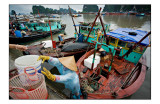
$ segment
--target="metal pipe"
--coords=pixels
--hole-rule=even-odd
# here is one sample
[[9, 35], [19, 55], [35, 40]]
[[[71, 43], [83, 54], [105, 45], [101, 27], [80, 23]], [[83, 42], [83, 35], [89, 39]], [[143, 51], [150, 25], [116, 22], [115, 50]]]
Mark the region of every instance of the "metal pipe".
[[121, 88], [124, 89], [132, 77], [139, 68], [140, 66], [139, 65], [141, 64], [138, 64], [138, 66], [132, 70], [132, 71], [129, 75], [125, 82], [123, 84]]

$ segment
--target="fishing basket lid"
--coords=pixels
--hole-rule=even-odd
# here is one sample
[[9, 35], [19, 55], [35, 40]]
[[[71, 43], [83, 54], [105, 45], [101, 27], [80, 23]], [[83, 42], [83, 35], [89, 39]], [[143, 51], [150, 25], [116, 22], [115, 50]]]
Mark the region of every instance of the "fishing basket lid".
[[73, 71], [77, 71], [77, 68], [74, 56], [70, 56], [66, 57], [58, 58], [59, 60], [64, 66]]

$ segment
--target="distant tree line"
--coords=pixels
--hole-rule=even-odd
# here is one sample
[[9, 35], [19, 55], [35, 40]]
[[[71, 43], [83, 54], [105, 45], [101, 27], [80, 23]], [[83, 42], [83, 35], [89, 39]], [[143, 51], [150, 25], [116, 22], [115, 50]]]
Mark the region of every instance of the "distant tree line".
[[151, 12], [151, 5], [105, 5], [104, 10], [103, 8], [103, 12], [127, 12], [131, 11], [144, 12]]
[[[38, 12], [41, 14], [62, 14], [63, 13], [64, 14], [69, 13], [69, 9], [60, 8], [59, 10], [50, 8], [45, 8], [44, 6], [38, 5], [33, 5], [32, 8], [32, 12], [29, 14], [38, 14]], [[73, 13], [77, 13], [77, 11], [72, 9], [71, 7], [71, 12]]]
[[[105, 5], [103, 9], [103, 12], [126, 12], [130, 11], [145, 12], [151, 12], [151, 5]], [[99, 9], [97, 5], [83, 5], [83, 10], [82, 11], [83, 13], [94, 12], [98, 12], [98, 8]]]

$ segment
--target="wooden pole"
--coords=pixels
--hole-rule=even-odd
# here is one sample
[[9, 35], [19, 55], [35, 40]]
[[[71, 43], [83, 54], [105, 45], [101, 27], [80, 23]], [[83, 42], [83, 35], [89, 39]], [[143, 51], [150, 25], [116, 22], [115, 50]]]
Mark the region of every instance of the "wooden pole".
[[84, 41], [87, 42], [89, 36], [92, 30], [94, 25], [95, 25], [97, 19], [100, 14], [101, 8], [100, 8], [94, 21], [90, 30], [86, 40]]
[[[147, 37], [151, 34], [151, 31], [149, 32], [137, 43], [136, 42], [132, 48], [132, 50], [135, 49], [138, 44], [139, 44]], [[125, 55], [126, 57], [126, 55], [131, 53], [132, 51], [129, 52], [128, 50], [122, 57], [123, 59]]]
[[106, 44], [109, 45], [109, 38], [106, 34], [106, 33], [103, 22], [101, 16], [99, 16], [100, 21], [105, 35], [106, 37]]
[[78, 36], [78, 34], [75, 24], [74, 20], [72, 16], [71, 10], [68, 4], [69, 12], [70, 13], [73, 23], [73, 24], [75, 28], [76, 33]]

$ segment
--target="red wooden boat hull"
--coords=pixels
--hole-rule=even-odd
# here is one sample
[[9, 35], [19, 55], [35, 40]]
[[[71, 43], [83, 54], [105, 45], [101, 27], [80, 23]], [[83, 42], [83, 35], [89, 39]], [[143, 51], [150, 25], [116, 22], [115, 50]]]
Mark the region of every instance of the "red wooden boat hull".
[[[113, 96], [113, 93], [102, 93], [96, 94], [98, 93], [94, 94], [96, 93], [88, 93], [88, 99], [118, 99], [127, 97], [133, 94], [140, 88], [144, 81], [146, 73], [146, 66], [141, 64], [142, 63], [140, 63], [136, 65], [141, 65], [141, 67], [137, 70], [136, 71], [133, 75], [132, 77], [124, 89], [120, 88], [120, 89], [116, 94], [116, 96]], [[93, 50], [90, 51], [85, 54], [78, 60], [77, 65], [78, 69], [81, 70], [83, 61], [89, 54], [90, 56], [90, 53], [93, 53]], [[142, 62], [144, 63], [145, 61], [147, 61], [141, 58], [140, 60], [141, 60], [140, 62], [144, 61]], [[82, 79], [80, 77], [80, 83]], [[78, 71], [77, 73], [79, 75], [80, 75]], [[81, 98], [83, 98], [82, 95]], [[105, 83], [107, 83], [106, 81]]]
[[126, 15], [126, 13], [106, 13], [106, 15]]

